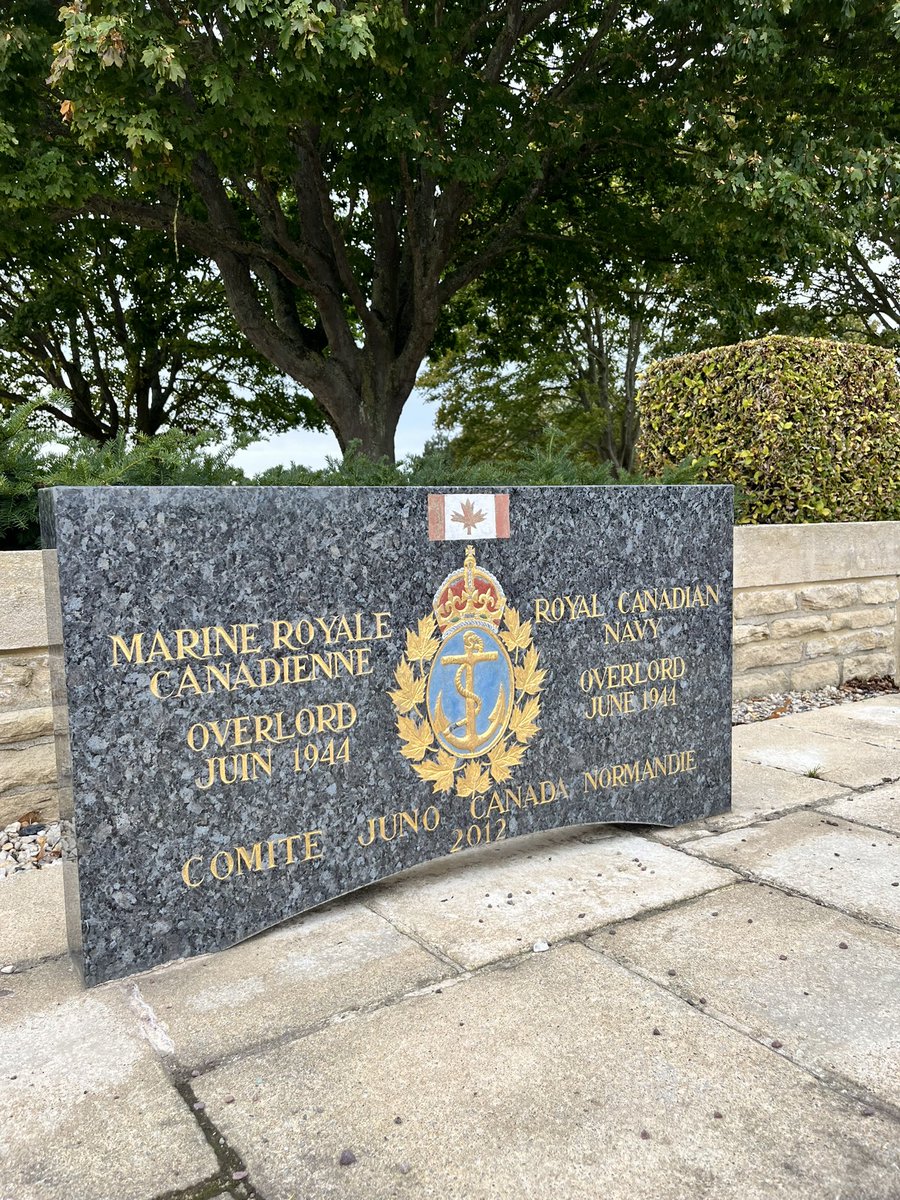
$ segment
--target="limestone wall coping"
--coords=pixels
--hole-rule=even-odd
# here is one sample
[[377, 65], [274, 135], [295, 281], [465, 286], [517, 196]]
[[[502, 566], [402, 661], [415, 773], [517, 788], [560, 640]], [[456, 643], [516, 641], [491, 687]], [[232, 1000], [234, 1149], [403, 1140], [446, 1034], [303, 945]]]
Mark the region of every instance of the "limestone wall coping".
[[900, 575], [900, 521], [894, 522], [858, 522], [788, 525], [737, 526], [734, 531], [734, 588], [769, 587], [830, 580], [847, 580]]

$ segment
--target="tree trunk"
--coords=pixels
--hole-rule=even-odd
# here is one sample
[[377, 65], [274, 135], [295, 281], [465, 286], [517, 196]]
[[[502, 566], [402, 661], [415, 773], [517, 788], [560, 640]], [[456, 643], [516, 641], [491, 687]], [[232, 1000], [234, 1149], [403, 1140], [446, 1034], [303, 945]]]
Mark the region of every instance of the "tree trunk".
[[395, 461], [395, 435], [401, 413], [411, 391], [415, 378], [397, 380], [397, 362], [376, 354], [366, 347], [358, 350], [349, 382], [344, 371], [340, 371], [334, 390], [326, 386], [314, 395], [326, 412], [343, 455], [355, 444], [358, 451], [374, 461], [386, 460], [393, 465]]
[[335, 431], [342, 453], [346, 456], [348, 450], [353, 443], [367, 457], [375, 461], [387, 460], [392, 465], [395, 461], [395, 437], [397, 420], [386, 422], [383, 414], [375, 414], [374, 419], [364, 410], [360, 409], [342, 424], [341, 431]]

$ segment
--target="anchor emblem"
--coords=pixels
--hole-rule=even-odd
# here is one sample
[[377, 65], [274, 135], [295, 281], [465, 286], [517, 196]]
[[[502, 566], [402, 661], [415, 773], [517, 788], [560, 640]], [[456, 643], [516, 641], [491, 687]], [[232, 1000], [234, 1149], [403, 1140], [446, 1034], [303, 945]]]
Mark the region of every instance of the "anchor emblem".
[[453, 792], [460, 797], [472, 797], [511, 779], [529, 743], [538, 732], [545, 671], [539, 664], [539, 654], [532, 641], [531, 622], [522, 620], [515, 608], [510, 607], [498, 578], [476, 563], [473, 546], [466, 549], [463, 567], [448, 575], [435, 593], [431, 612], [406, 632], [406, 651], [394, 670], [395, 689], [388, 692], [395, 710], [402, 755], [408, 760], [415, 774], [436, 792]]
[[[462, 633], [464, 653], [443, 655], [439, 660], [441, 665], [451, 666], [459, 665], [454, 677], [454, 686], [466, 705], [463, 718], [452, 722], [445, 714], [442, 703], [442, 693], [438, 692], [434, 710], [434, 726], [436, 734], [466, 756], [473, 754], [492, 742], [507, 717], [507, 693], [502, 683], [490, 714], [487, 727], [479, 732], [477, 719], [483, 707], [483, 700], [474, 687], [476, 665], [496, 661], [500, 658], [500, 649], [485, 651], [483, 638], [471, 630]], [[464, 727], [465, 733], [460, 738], [450, 730]]]

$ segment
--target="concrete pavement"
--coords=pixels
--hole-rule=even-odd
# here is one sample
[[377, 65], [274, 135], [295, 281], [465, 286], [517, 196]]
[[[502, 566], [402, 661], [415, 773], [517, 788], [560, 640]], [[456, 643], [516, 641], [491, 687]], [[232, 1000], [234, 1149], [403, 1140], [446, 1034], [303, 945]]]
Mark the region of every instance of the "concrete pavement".
[[320, 1198], [562, 1199], [897, 1200], [900, 1181], [900, 696], [879, 698], [735, 729], [734, 812], [672, 831], [592, 826], [512, 841], [416, 869], [214, 956], [195, 959], [83, 992], [65, 957], [60, 867], [16, 874], [0, 885], [0, 965], [15, 968], [0, 975], [0, 1200], [316, 1200]]

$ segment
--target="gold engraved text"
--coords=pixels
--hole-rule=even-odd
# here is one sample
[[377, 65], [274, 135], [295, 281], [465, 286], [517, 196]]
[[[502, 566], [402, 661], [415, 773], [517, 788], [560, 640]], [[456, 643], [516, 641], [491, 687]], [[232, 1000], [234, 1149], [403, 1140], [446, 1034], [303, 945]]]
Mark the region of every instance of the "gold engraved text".
[[627, 786], [695, 771], [697, 766], [695, 749], [691, 748], [651, 758], [636, 759], [630, 762], [597, 768], [591, 771], [585, 771], [583, 776], [584, 794]]
[[588, 596], [579, 594], [574, 596], [566, 595], [547, 598], [539, 597], [535, 599], [535, 624], [543, 622], [557, 623], [561, 621], [572, 621], [588, 619], [594, 620], [602, 618], [605, 614], [598, 604], [598, 598], [595, 593]]
[[235, 876], [271, 870], [286, 866], [315, 861], [323, 857], [322, 845], [323, 831], [316, 829], [253, 844], [249, 847], [237, 846], [229, 850], [220, 850], [208, 857], [200, 854], [193, 855], [186, 860], [181, 869], [181, 874], [184, 884], [191, 889], [201, 886], [207, 878], [223, 881]]

